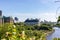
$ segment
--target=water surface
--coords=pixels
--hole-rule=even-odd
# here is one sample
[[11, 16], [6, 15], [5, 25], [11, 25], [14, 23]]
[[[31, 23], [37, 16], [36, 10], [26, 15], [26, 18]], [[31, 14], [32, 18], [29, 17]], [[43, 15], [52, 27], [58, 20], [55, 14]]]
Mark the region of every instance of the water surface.
[[56, 30], [51, 34], [47, 36], [47, 40], [52, 40], [54, 38], [60, 38], [60, 28], [56, 27], [52, 28]]

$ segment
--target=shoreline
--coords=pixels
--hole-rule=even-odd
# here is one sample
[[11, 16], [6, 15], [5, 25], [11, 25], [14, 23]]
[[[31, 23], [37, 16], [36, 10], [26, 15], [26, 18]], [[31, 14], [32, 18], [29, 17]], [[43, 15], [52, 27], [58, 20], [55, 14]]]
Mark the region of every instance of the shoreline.
[[56, 31], [54, 30], [53, 30], [49, 32], [48, 31], [47, 36], [48, 36], [54, 32]]
[[56, 31], [54, 30], [51, 31], [46, 34], [46, 40], [47, 40], [47, 37]]

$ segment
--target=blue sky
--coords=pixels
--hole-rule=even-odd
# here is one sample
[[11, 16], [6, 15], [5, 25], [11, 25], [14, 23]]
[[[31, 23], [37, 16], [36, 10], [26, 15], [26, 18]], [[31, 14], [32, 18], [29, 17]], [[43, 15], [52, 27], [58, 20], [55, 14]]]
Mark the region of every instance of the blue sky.
[[19, 18], [20, 21], [23, 21], [28, 18], [38, 18], [42, 20], [52, 21], [56, 21], [56, 9], [60, 6], [60, 2], [57, 3], [53, 2], [58, 0], [0, 0], [0, 10], [2, 10], [3, 14], [3, 15], [8, 16], [10, 16], [15, 17], [15, 16]]

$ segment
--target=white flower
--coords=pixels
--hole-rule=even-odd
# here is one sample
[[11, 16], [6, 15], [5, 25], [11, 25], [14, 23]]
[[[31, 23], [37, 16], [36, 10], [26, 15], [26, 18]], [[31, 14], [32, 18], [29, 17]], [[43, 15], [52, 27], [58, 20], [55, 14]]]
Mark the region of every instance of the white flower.
[[7, 40], [4, 38], [2, 39], [0, 40]]
[[25, 31], [22, 31], [22, 34], [25, 34]]
[[14, 28], [17, 28], [15, 27], [17, 26], [13, 25]]
[[13, 34], [16, 34], [16, 32], [13, 32]]

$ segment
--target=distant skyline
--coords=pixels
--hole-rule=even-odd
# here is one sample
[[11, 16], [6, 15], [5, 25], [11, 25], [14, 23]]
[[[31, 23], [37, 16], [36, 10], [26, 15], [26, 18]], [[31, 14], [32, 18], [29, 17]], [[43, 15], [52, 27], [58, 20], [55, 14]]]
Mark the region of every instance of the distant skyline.
[[[59, 1], [58, 3], [53, 2], [58, 0], [0, 0], [0, 10], [2, 10], [2, 14], [6, 16], [18, 17], [20, 21], [23, 21], [28, 18], [37, 18], [43, 20], [51, 21], [55, 22], [57, 19], [56, 18], [57, 14], [56, 16], [56, 10], [60, 5]], [[60, 12], [60, 9], [59, 10]]]

